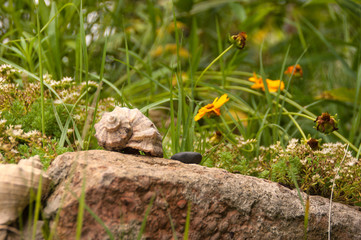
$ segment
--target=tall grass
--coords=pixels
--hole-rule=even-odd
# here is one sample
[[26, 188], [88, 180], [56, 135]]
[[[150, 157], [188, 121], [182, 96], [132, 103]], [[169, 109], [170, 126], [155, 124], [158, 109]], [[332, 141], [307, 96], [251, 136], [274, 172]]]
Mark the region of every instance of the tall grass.
[[[62, 134], [58, 142], [59, 146], [72, 145], [75, 141], [78, 150], [97, 148], [93, 136], [99, 100], [108, 97], [114, 97], [120, 105], [139, 109], [146, 114], [155, 109], [162, 110], [167, 117], [162, 122], [171, 121], [158, 127], [162, 134], [165, 157], [181, 151], [199, 151], [207, 158], [217, 146], [212, 146], [209, 141], [216, 131], [222, 132], [224, 142], [237, 145], [234, 135], [242, 135], [244, 139], [257, 139], [255, 154], [257, 157], [260, 146], [268, 146], [279, 141], [284, 145], [292, 138], [306, 139], [308, 134], [326, 141], [341, 141], [348, 144], [358, 158], [361, 152], [360, 124], [361, 120], [360, 101], [361, 75], [360, 4], [350, 0], [297, 3], [290, 4], [276, 1], [244, 3], [237, 1], [183, 1], [170, 2], [99, 1], [59, 1], [50, 3], [40, 0], [37, 5], [32, 1], [7, 1], [0, 9], [1, 16], [0, 21], [4, 26], [0, 40], [0, 62], [10, 64], [34, 81], [40, 81], [42, 132], [45, 134], [44, 91], [49, 90], [54, 100], [60, 100], [68, 115], [66, 121], [62, 122], [54, 105], [54, 114]], [[65, 76], [72, 76], [78, 84], [85, 83], [86, 89], [72, 105], [66, 105], [58, 94], [44, 80], [44, 72], [59, 81]], [[312, 127], [316, 116], [325, 111], [335, 114], [340, 118], [339, 131], [327, 137], [319, 133]], [[201, 108], [223, 94], [228, 94], [231, 100], [222, 107], [222, 114], [217, 118], [194, 121], [194, 117]], [[245, 50], [239, 50], [227, 41], [228, 35], [240, 31], [247, 32], [248, 38]], [[266, 83], [267, 78], [285, 80], [286, 87], [284, 91], [270, 92]], [[304, 78], [283, 75], [285, 68], [300, 63], [304, 71]], [[254, 71], [262, 78], [266, 91], [253, 90], [249, 79]], [[83, 194], [80, 201], [77, 238], [80, 239], [83, 211], [87, 210]], [[79, 108], [85, 109], [86, 122], [77, 125], [72, 113]], [[92, 79], [100, 83], [95, 92], [91, 92], [88, 84]], [[75, 140], [68, 138], [67, 130], [74, 127]], [[26, 78], [17, 80], [21, 87], [26, 85]], [[175, 50], [166, 50], [170, 43], [175, 45]], [[162, 48], [162, 53], [158, 56], [153, 52]], [[86, 105], [80, 106], [80, 99], [85, 99]]]

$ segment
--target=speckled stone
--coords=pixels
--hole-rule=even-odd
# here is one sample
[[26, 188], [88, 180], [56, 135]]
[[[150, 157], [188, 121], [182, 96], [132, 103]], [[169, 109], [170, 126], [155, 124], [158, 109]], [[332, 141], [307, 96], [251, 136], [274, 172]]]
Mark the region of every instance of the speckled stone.
[[187, 164], [198, 164], [200, 163], [202, 159], [202, 155], [200, 153], [196, 152], [181, 152], [174, 154], [171, 158], [171, 159], [180, 161]]

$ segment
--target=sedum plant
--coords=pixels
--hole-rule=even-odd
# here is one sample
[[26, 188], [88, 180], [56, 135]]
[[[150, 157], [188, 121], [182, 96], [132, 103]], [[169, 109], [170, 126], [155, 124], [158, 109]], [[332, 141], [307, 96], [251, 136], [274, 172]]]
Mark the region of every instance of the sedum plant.
[[[22, 158], [27, 158], [38, 154], [41, 158], [45, 167], [58, 155], [66, 151], [71, 151], [80, 145], [76, 136], [76, 131], [80, 132], [88, 116], [85, 110], [87, 103], [85, 97], [86, 91], [94, 93], [99, 84], [90, 80], [88, 83], [76, 84], [72, 78], [66, 77], [59, 81], [54, 80], [50, 75], [44, 75], [44, 81], [53, 91], [47, 89], [44, 94], [45, 135], [41, 131], [41, 119], [40, 86], [39, 82], [32, 82], [24, 75], [9, 65], [2, 65], [0, 68], [0, 152], [3, 156], [2, 161], [6, 163], [17, 162]], [[102, 112], [112, 109], [115, 105], [116, 101], [112, 98], [107, 98], [99, 101], [99, 106], [95, 119], [99, 118]], [[66, 131], [65, 135], [66, 139], [65, 144], [59, 146], [59, 139], [64, 135], [62, 131]], [[66, 123], [70, 117], [72, 118], [71, 125], [65, 129]], [[61, 98], [53, 101], [55, 93]], [[96, 148], [97, 144], [90, 147]]]
[[254, 139], [245, 140], [239, 136], [237, 145], [226, 142], [221, 143], [217, 146], [217, 150], [212, 152], [205, 164], [209, 166], [220, 167], [232, 172], [268, 179], [279, 183], [290, 188], [296, 188], [292, 175], [296, 177], [297, 185], [304, 191], [312, 195], [320, 195], [329, 199], [331, 192], [332, 186], [335, 180], [336, 186], [333, 193], [333, 200], [344, 203], [361, 206], [361, 163], [348, 151], [345, 153], [346, 144], [336, 143], [325, 143], [318, 148], [318, 150], [314, 150], [306, 143], [301, 142], [297, 139], [291, 139], [285, 148], [278, 142], [268, 147], [260, 146], [258, 157], [251, 157], [256, 155], [254, 145], [258, 142]]

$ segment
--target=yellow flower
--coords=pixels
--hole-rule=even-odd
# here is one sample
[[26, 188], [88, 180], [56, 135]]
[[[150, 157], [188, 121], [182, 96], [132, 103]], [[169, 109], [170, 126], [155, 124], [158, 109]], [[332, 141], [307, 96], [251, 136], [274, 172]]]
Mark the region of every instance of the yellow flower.
[[219, 98], [219, 99], [217, 98], [214, 100], [212, 104], [208, 104], [200, 109], [194, 119], [196, 121], [200, 120], [205, 114], [212, 115], [210, 114], [214, 113], [219, 116], [220, 114], [221, 116], [220, 110], [219, 108], [225, 103], [229, 100], [229, 99], [226, 93]]
[[[183, 23], [179, 21], [176, 21], [176, 23], [177, 29], [182, 31], [187, 30], [187, 26]], [[167, 27], [167, 31], [168, 33], [172, 33], [175, 32], [175, 26], [174, 22], [171, 22]]]
[[[285, 86], [283, 81], [278, 80], [274, 80], [266, 79], [266, 81], [268, 88], [269, 92], [277, 92], [278, 90], [279, 87], [281, 91], [285, 89], [284, 88]], [[250, 77], [249, 80], [250, 81], [255, 83], [250, 87], [253, 89], [263, 89], [261, 90], [265, 91], [265, 89], [262, 78], [258, 78], [256, 74], [254, 73], [253, 72], [253, 77]]]
[[[187, 73], [186, 72], [182, 72], [181, 74], [182, 82], [184, 83], [188, 81], [189, 79], [189, 77]], [[177, 75], [173, 75], [172, 81], [172, 85], [175, 86], [177, 85], [178, 79]]]
[[[283, 81], [278, 80], [274, 80], [266, 79], [267, 84], [269, 92], [277, 92], [279, 87], [281, 91], [285, 89], [284, 88], [285, 86]], [[263, 91], [265, 90], [263, 87]]]
[[152, 57], [158, 57], [162, 55], [164, 51], [164, 50], [163, 46], [158, 46], [153, 50], [152, 50], [150, 54], [151, 54]]
[[[176, 55], [177, 53], [177, 45], [175, 44], [167, 44], [165, 47], [165, 51], [173, 55]], [[188, 58], [189, 56], [189, 52], [184, 48], [180, 47], [179, 50], [179, 56], [184, 58]]]
[[[163, 47], [164, 46], [159, 46], [152, 50], [150, 54], [151, 54], [152, 57], [159, 57], [163, 54], [165, 53], [173, 55], [176, 55], [177, 53], [177, 45], [175, 44], [167, 44]], [[184, 58], [188, 58], [190, 55], [188, 51], [184, 48], [180, 47], [179, 50], [179, 56]]]
[[264, 90], [264, 86], [263, 83], [262, 78], [258, 78], [256, 74], [257, 73], [253, 73], [253, 77], [250, 77], [249, 80], [250, 81], [255, 83], [250, 87], [253, 89], [261, 89], [263, 88]]
[[289, 75], [293, 73], [293, 75], [297, 77], [301, 77], [303, 76], [303, 72], [301, 67], [298, 63], [295, 67], [295, 68], [294, 70], [294, 65], [288, 67], [286, 71], [284, 73]]

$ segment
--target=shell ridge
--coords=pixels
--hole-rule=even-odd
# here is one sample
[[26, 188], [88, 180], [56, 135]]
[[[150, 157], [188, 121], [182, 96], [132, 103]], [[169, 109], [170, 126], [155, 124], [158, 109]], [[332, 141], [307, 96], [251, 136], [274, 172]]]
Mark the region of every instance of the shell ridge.
[[[106, 129], [108, 113], [104, 113], [100, 121], [94, 125], [96, 132], [95, 136], [98, 140], [98, 144], [107, 150], [120, 151], [127, 148], [145, 152], [158, 157], [163, 156], [162, 141], [162, 137], [158, 130], [152, 121], [151, 121], [137, 109], [130, 109], [123, 107], [119, 107], [117, 106], [111, 113], [120, 121], [117, 129], [113, 131]], [[136, 152], [135, 150], [130, 152]]]

